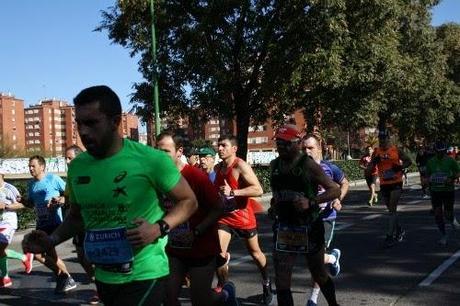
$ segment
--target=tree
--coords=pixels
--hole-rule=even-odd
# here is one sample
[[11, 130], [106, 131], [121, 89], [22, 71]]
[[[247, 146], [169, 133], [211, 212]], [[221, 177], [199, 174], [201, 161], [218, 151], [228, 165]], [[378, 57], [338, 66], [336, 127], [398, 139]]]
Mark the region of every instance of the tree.
[[[304, 94], [298, 105], [305, 107], [306, 116], [313, 114], [319, 109], [322, 115], [322, 125], [327, 126], [338, 126], [343, 129], [356, 129], [360, 127], [390, 125], [394, 127], [403, 141], [409, 141], [420, 134], [432, 137], [453, 127], [456, 121], [456, 99], [452, 85], [446, 78], [446, 59], [437, 43], [434, 29], [430, 24], [431, 19], [430, 10], [439, 1], [406, 1], [351, 0], [347, 1], [322, 1], [310, 12], [306, 27], [302, 31], [310, 31], [311, 43], [301, 58], [290, 85], [294, 94]], [[295, 91], [296, 87], [302, 89], [302, 83], [309, 91]]]
[[[292, 71], [303, 48], [307, 43], [307, 38], [290, 22], [291, 18], [302, 22], [311, 1], [206, 1], [162, 1], [156, 3], [158, 40], [158, 66], [154, 67], [151, 60], [149, 28], [151, 21], [147, 1], [119, 1], [116, 6], [103, 13], [103, 20], [98, 30], [107, 30], [110, 38], [115, 42], [130, 49], [132, 55], [140, 54], [140, 70], [146, 80], [150, 80], [153, 69], [158, 68], [160, 75], [160, 94], [163, 111], [169, 114], [188, 115], [193, 112], [201, 114], [201, 120], [208, 120], [212, 115], [224, 119], [236, 119], [237, 133], [239, 148], [238, 155], [245, 158], [247, 149], [247, 137], [249, 125], [263, 122], [269, 117], [281, 118], [282, 113], [287, 113], [293, 110], [294, 102], [285, 99], [286, 95], [284, 84], [290, 80]], [[135, 94], [132, 100], [145, 115], [150, 113], [151, 81], [145, 81], [134, 86]]]

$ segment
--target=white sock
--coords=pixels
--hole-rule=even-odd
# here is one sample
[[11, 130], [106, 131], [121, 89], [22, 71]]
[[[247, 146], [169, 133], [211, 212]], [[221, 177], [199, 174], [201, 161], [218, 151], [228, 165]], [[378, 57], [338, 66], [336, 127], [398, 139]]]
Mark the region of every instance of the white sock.
[[317, 303], [317, 300], [319, 296], [320, 290], [320, 288], [312, 288], [311, 297], [310, 295], [310, 300], [311, 300], [315, 303]]
[[335, 256], [331, 254], [327, 254], [327, 263], [330, 264], [334, 264], [336, 261], [337, 260]]

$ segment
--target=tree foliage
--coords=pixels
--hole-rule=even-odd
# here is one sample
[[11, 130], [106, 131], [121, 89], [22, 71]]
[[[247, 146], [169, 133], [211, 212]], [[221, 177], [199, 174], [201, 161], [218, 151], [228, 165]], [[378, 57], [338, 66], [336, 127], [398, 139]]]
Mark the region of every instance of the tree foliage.
[[[372, 0], [248, 1], [184, 1], [170, 0], [156, 1], [155, 14], [158, 37], [158, 63], [152, 63], [151, 32], [152, 19], [148, 1], [120, 0], [116, 5], [103, 13], [103, 20], [98, 30], [107, 30], [112, 41], [130, 49], [132, 55], [140, 54], [139, 69], [146, 81], [135, 85], [132, 101], [139, 114], [147, 118], [152, 114], [151, 99], [152, 95], [151, 76], [155, 70], [160, 74], [160, 98], [163, 112], [176, 116], [193, 116], [191, 121], [208, 120], [212, 115], [221, 119], [236, 119], [240, 156], [246, 156], [248, 125], [263, 122], [269, 117], [281, 121], [284, 115], [299, 107], [304, 107], [308, 122], [314, 122], [315, 115], [325, 127], [335, 126], [345, 131], [381, 123], [390, 124], [399, 131], [400, 138], [407, 141], [421, 136], [433, 138], [439, 133], [450, 131], [458, 122], [459, 92], [453, 84], [456, 70], [448, 62], [458, 63], [458, 57], [454, 51], [447, 54], [445, 50], [456, 50], [451, 28], [437, 31], [430, 25], [431, 20], [430, 9], [439, 2], [432, 0]], [[441, 38], [446, 44], [439, 44]]]

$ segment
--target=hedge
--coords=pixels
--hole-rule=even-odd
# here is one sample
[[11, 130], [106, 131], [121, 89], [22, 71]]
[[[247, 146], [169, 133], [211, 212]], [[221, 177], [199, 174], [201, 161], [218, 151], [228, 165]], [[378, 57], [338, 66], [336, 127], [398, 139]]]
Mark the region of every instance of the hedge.
[[[364, 178], [363, 170], [359, 168], [359, 160], [337, 160], [331, 161], [341, 168], [344, 172], [348, 180], [352, 181], [359, 180]], [[269, 166], [256, 165], [258, 166], [254, 166], [254, 170], [262, 186], [264, 193], [271, 192], [270, 183], [270, 173]], [[409, 167], [409, 172], [416, 172], [417, 169], [414, 163]]]

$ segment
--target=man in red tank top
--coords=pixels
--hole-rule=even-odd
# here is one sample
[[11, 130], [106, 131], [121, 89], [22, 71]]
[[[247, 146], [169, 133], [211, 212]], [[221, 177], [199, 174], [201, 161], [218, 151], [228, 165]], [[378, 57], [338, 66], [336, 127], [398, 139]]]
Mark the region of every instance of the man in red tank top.
[[[267, 305], [272, 304], [273, 298], [270, 281], [267, 269], [267, 262], [266, 257], [260, 248], [258, 240], [257, 227], [253, 204], [250, 197], [257, 197], [262, 195], [263, 191], [257, 177], [249, 164], [236, 156], [237, 148], [237, 140], [235, 136], [230, 135], [219, 138], [218, 143], [218, 154], [222, 161], [215, 167], [216, 177], [214, 184], [219, 190], [224, 200], [224, 214], [218, 222], [219, 226], [218, 233], [222, 251], [221, 255], [224, 259], [227, 255], [228, 247], [234, 233], [245, 240], [248, 252], [252, 257], [260, 272], [262, 277], [263, 293], [263, 302]], [[225, 265], [217, 269], [219, 285], [228, 280], [228, 267]]]
[[405, 232], [402, 228], [398, 219], [397, 212], [397, 206], [402, 192], [403, 180], [403, 170], [411, 165], [411, 161], [409, 157], [395, 146], [391, 144], [389, 131], [386, 129], [381, 129], [379, 132], [379, 147], [373, 152], [371, 161], [368, 165], [368, 171], [370, 171], [377, 165], [380, 182], [380, 189], [383, 200], [389, 211], [388, 228], [385, 240], [385, 245], [388, 247], [393, 245], [403, 240]]

